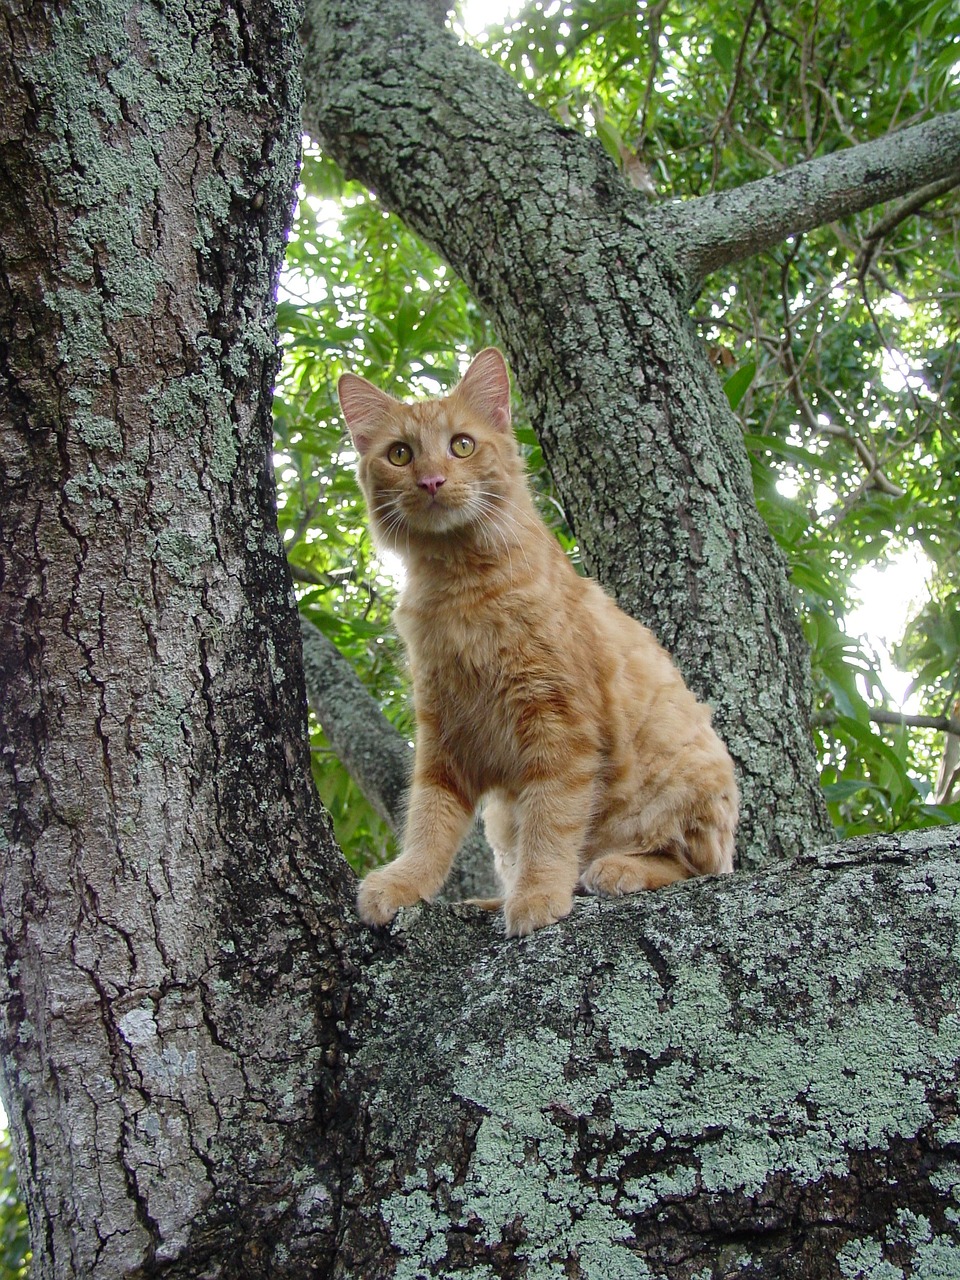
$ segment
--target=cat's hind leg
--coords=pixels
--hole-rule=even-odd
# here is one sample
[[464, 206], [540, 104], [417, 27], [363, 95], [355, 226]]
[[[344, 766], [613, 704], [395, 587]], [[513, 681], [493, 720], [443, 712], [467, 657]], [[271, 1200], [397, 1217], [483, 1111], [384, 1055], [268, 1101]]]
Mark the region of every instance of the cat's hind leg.
[[588, 891], [610, 897], [656, 889], [691, 877], [729, 873], [733, 871], [738, 798], [732, 767], [727, 759], [726, 770], [715, 770], [715, 785], [706, 791], [689, 787], [661, 791], [655, 803], [645, 806], [636, 823], [616, 831], [601, 831], [593, 839], [606, 840], [609, 852], [599, 852], [582, 870], [579, 883]]
[[694, 875], [686, 861], [666, 852], [638, 852], [613, 852], [598, 856], [589, 863], [580, 876], [580, 884], [589, 891], [604, 897], [615, 897], [636, 892], [654, 890]]
[[630, 849], [601, 854], [591, 860], [580, 876], [580, 884], [589, 891], [604, 896], [612, 897], [640, 891], [654, 890], [678, 881], [702, 875], [730, 873], [733, 869], [733, 857], [735, 812], [732, 820], [723, 812], [717, 815], [723, 819], [709, 824], [696, 823], [658, 843], [651, 841]]
[[483, 804], [482, 818], [487, 841], [493, 853], [495, 870], [502, 892], [501, 897], [471, 898], [465, 900], [465, 904], [491, 912], [499, 910], [504, 904], [505, 896], [509, 893], [515, 874], [517, 825], [513, 803], [504, 795], [497, 794], [489, 797]]

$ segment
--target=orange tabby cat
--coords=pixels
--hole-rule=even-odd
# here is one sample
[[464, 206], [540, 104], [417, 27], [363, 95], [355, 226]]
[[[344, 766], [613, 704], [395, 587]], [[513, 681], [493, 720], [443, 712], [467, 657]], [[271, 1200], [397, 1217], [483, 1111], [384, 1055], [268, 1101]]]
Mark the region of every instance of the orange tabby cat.
[[358, 473], [376, 543], [401, 555], [407, 574], [395, 620], [410, 659], [417, 727], [415, 763], [403, 852], [393, 863], [369, 873], [359, 888], [358, 911], [367, 924], [384, 925], [399, 908], [438, 893], [480, 802], [502, 889], [507, 935], [525, 935], [570, 913], [576, 883], [599, 894], [616, 895], [665, 885], [681, 878], [732, 871], [738, 795], [730, 756], [711, 726], [709, 709], [698, 703], [651, 632], [618, 609], [597, 584], [578, 575], [535, 510], [511, 428], [509, 374], [499, 351], [482, 350], [454, 392], [442, 399], [402, 405], [357, 375], [343, 374], [337, 391], [359, 459]]

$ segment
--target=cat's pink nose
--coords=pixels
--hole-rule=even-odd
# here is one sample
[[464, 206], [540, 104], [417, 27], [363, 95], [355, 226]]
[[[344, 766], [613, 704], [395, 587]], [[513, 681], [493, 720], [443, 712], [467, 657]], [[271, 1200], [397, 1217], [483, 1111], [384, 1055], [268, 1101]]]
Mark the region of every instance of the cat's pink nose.
[[445, 482], [445, 477], [437, 475], [423, 478], [418, 481], [419, 486], [427, 491], [431, 496], [435, 496], [438, 490]]

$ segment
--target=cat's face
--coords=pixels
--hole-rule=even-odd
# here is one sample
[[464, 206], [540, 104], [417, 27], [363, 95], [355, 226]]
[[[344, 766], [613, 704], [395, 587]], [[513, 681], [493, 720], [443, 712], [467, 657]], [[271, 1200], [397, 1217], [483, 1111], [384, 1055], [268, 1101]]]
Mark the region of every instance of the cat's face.
[[512, 490], [522, 479], [522, 467], [510, 426], [508, 377], [500, 353], [492, 349], [480, 353], [457, 388], [445, 399], [402, 405], [356, 375], [344, 375], [338, 388], [344, 414], [359, 456], [358, 477], [368, 504], [372, 528], [379, 544], [402, 554], [413, 546], [473, 533], [481, 537], [508, 516]]
[[494, 515], [508, 494], [505, 482], [510, 455], [515, 452], [512, 437], [506, 439], [478, 417], [464, 411], [455, 401], [446, 400], [413, 406], [399, 406], [374, 434], [367, 452], [361, 456], [358, 474], [380, 540], [399, 549], [408, 535], [445, 535], [472, 527], [477, 528]]

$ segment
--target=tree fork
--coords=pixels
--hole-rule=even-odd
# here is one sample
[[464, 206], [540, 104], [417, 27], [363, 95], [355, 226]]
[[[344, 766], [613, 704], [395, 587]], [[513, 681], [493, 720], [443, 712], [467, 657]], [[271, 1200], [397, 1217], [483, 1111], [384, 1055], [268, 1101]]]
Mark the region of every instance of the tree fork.
[[521, 943], [502, 939], [494, 919], [463, 908], [417, 907], [387, 933], [356, 929], [350, 876], [309, 785], [297, 622], [268, 480], [271, 302], [297, 148], [292, 12], [280, 5], [130, 10], [78, 0], [65, 15], [33, 4], [0, 26], [0, 263], [0, 938], [4, 953], [0, 1052], [33, 1225], [36, 1276], [289, 1279], [426, 1273], [513, 1277], [543, 1269], [595, 1275], [844, 1277], [885, 1260], [927, 1275], [960, 1271], [958, 1132], [960, 852], [957, 829], [855, 843], [794, 864], [618, 902], [580, 901], [570, 919]]

